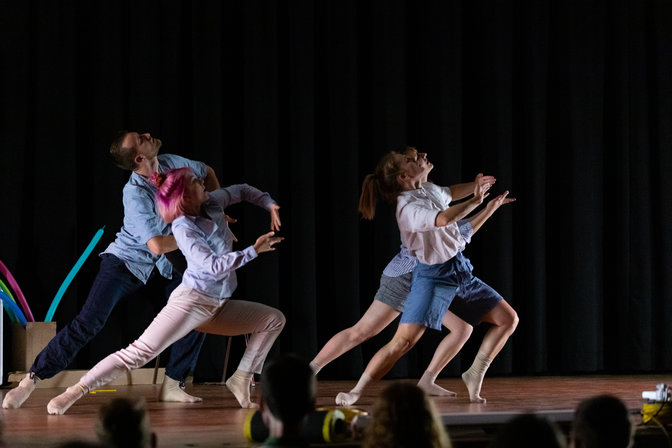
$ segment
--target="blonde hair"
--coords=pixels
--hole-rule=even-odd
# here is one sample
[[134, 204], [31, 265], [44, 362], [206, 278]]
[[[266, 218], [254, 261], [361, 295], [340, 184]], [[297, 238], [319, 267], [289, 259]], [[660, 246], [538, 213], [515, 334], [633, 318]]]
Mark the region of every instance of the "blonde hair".
[[422, 390], [417, 385], [406, 382], [395, 382], [383, 390], [374, 404], [371, 421], [366, 427], [363, 448], [451, 448], [451, 442], [441, 422], [433, 404]]

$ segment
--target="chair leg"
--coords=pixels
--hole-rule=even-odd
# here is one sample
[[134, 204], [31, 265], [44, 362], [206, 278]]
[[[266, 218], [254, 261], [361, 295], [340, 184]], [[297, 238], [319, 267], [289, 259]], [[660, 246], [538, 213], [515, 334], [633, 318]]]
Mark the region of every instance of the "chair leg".
[[[246, 334], [244, 335], [246, 347], [248, 346], [250, 337], [250, 334]], [[251, 381], [251, 386], [253, 387], [257, 386], [256, 385], [254, 378], [254, 374], [252, 374]]]
[[151, 384], [157, 384], [157, 379], [159, 366], [160, 358], [160, 353], [155, 359], [155, 363], [153, 377], [153, 383]]
[[225, 356], [223, 371], [222, 378], [222, 383], [225, 383], [226, 379], [230, 349], [231, 348], [232, 336], [229, 336], [228, 338]]

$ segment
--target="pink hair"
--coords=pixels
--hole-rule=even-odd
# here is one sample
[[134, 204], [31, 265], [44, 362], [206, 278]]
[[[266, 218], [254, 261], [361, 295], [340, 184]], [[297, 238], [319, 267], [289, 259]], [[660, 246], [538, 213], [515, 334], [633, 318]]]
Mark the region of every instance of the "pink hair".
[[184, 209], [184, 195], [187, 183], [191, 180], [194, 175], [193, 170], [188, 167], [175, 169], [170, 170], [164, 174], [155, 173], [150, 179], [158, 186], [158, 190], [156, 194], [156, 199], [160, 216], [166, 223], [170, 223], [179, 217], [185, 214]]

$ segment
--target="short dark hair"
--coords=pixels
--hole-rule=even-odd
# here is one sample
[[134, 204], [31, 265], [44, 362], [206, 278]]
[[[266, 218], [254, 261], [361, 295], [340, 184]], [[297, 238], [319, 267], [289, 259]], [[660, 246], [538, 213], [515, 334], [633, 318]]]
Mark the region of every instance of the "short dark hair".
[[583, 446], [587, 448], [607, 447], [614, 448], [624, 448], [629, 446], [632, 438], [632, 431], [627, 409], [622, 401], [616, 397], [609, 395], [599, 395], [583, 400], [576, 409], [572, 430], [574, 438], [581, 441]]
[[285, 424], [294, 424], [299, 422], [310, 412], [314, 409], [315, 380], [313, 372], [307, 361], [293, 354], [285, 354], [279, 356], [265, 366], [261, 380], [261, 395], [264, 402], [274, 416]]
[[151, 445], [152, 434], [145, 402], [143, 399], [123, 398], [115, 398], [110, 402], [103, 405], [99, 410], [96, 432], [101, 442], [106, 446], [118, 448], [143, 448]]
[[135, 146], [131, 147], [124, 147], [123, 144], [125, 138], [129, 133], [129, 131], [123, 130], [118, 132], [111, 144], [109, 151], [115, 162], [118, 167], [123, 169], [132, 171], [137, 168], [137, 164], [135, 163], [134, 159], [137, 154], [137, 149]]

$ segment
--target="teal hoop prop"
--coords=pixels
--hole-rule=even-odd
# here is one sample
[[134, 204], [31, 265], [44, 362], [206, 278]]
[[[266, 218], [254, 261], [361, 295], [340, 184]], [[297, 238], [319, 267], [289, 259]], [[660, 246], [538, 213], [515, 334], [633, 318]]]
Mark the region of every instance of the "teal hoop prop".
[[[0, 282], [0, 290], [2, 290], [15, 304], [16, 302], [8, 287], [6, 285], [1, 279]], [[16, 316], [11, 309], [12, 308], [5, 307], [5, 308], [10, 319], [13, 323], [17, 323], [20, 321], [19, 320]]]
[[26, 324], [26, 319], [24, 315], [21, 311], [16, 303], [4, 292], [0, 290], [0, 298], [3, 302], [4, 307], [7, 311], [12, 310], [18, 318], [20, 324], [25, 328]]
[[103, 235], [105, 226], [98, 230], [87, 247], [77, 261], [59, 288], [48, 310], [45, 320], [46, 323], [51, 321], [60, 302], [65, 292], [83, 264], [90, 254], [102, 236]]
[[17, 297], [18, 303], [23, 310], [28, 321], [35, 321], [35, 320], [29, 306], [28, 305], [24, 295], [20, 288], [18, 284], [6, 266], [0, 260], [0, 271], [7, 279], [10, 285], [14, 291]]

